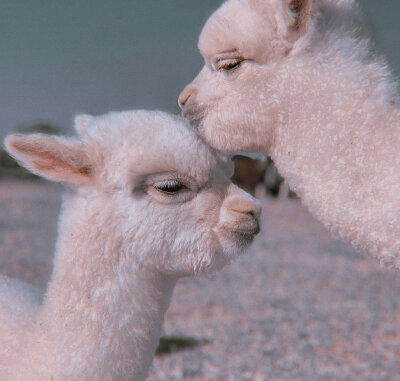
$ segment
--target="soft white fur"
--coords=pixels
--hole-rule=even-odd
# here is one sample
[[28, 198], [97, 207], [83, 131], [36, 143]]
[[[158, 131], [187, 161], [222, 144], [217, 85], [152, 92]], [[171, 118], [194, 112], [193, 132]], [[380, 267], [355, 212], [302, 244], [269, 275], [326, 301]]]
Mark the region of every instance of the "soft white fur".
[[182, 91], [179, 100], [184, 112], [210, 144], [223, 151], [260, 150], [271, 155], [281, 173], [315, 216], [334, 232], [357, 248], [367, 251], [388, 266], [400, 267], [400, 113], [396, 86], [384, 61], [373, 51], [356, 4], [350, 0], [230, 0], [222, 5], [208, 20], [200, 36], [199, 47], [205, 60], [205, 66], [194, 81]]
[[[164, 313], [168, 307], [174, 286], [180, 277], [219, 269], [248, 245], [258, 230], [259, 205], [256, 200], [229, 182], [233, 164], [204, 144], [183, 119], [160, 112], [127, 111], [95, 117], [84, 115], [76, 118], [76, 127], [80, 138], [57, 138], [39, 134], [30, 136], [12, 135], [5, 140], [8, 151], [30, 170], [49, 179], [70, 183], [70, 189], [64, 199], [54, 262], [54, 271], [42, 305], [38, 296], [20, 282], [0, 277], [0, 380], [5, 381], [55, 381], [144, 380], [159, 339]], [[166, 181], [183, 184], [184, 188], [173, 193], [160, 188]]]

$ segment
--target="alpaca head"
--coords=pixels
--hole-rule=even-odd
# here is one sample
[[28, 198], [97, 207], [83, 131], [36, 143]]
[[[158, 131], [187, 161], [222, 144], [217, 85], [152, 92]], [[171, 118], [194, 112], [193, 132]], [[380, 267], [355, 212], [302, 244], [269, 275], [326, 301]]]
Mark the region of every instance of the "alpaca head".
[[128, 111], [112, 113], [96, 117], [85, 115], [76, 118], [77, 138], [62, 138], [43, 135], [11, 135], [5, 140], [8, 151], [33, 172], [51, 180], [67, 182], [75, 188], [76, 210], [65, 213], [75, 216], [68, 221], [69, 225], [80, 224], [81, 228], [76, 230], [75, 240], [87, 241], [92, 234], [101, 243], [100, 247], [113, 247], [113, 261], [127, 261], [168, 274], [179, 276], [218, 269], [248, 246], [259, 229], [258, 222], [260, 208], [256, 200], [232, 184], [229, 179], [232, 174], [232, 163], [226, 158], [216, 153], [199, 138], [184, 119], [160, 112]]
[[[204, 67], [195, 79], [180, 93], [179, 102], [185, 116], [189, 118], [208, 142], [218, 149], [229, 152], [236, 152], [242, 150], [259, 150], [268, 145], [274, 138], [272, 127], [277, 118], [280, 83], [271, 83], [278, 73], [283, 73], [285, 64], [309, 53], [330, 31], [342, 29], [346, 23], [353, 32], [356, 13], [351, 0], [228, 0], [209, 19], [202, 30], [199, 40], [199, 49], [205, 61]], [[263, 124], [263, 134], [257, 134], [256, 126]]]

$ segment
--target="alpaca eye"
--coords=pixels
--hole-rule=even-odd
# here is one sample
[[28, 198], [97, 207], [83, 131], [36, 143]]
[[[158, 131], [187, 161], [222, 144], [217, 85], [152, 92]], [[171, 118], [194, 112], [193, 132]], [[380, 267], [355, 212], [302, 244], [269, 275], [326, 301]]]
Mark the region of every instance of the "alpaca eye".
[[236, 58], [234, 59], [230, 59], [222, 60], [217, 63], [217, 70], [220, 71], [231, 71], [238, 68], [244, 60]]
[[175, 194], [184, 190], [188, 189], [187, 187], [178, 180], [168, 180], [164, 181], [161, 181], [153, 184], [153, 187], [157, 190], [163, 193], [170, 194]]

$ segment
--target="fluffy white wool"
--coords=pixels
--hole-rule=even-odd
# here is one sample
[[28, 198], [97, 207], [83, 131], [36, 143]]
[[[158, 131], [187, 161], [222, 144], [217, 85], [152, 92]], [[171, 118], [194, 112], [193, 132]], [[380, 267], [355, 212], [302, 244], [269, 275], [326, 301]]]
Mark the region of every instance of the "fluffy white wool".
[[400, 267], [400, 114], [396, 86], [384, 61], [373, 51], [356, 4], [351, 0], [229, 0], [209, 18], [200, 36], [199, 47], [205, 60], [205, 66], [194, 81], [185, 88], [178, 99], [186, 115], [210, 144], [223, 151], [259, 150], [271, 155], [279, 170], [313, 214], [335, 233], [359, 249], [367, 251], [388, 266]]
[[259, 205], [252, 197], [239, 189], [229, 181], [233, 165], [202, 142], [183, 119], [160, 112], [126, 111], [95, 117], [86, 115], [76, 118], [76, 129], [81, 135], [77, 138], [57, 138], [39, 134], [30, 136], [12, 135], [6, 139], [7, 149], [27, 168], [49, 179], [70, 183], [70, 189], [64, 198], [54, 261], [54, 271], [42, 305], [27, 285], [0, 276], [0, 380], [5, 381], [144, 380], [159, 339], [164, 313], [168, 307], [175, 283], [180, 277], [219, 269], [248, 245], [258, 230]]

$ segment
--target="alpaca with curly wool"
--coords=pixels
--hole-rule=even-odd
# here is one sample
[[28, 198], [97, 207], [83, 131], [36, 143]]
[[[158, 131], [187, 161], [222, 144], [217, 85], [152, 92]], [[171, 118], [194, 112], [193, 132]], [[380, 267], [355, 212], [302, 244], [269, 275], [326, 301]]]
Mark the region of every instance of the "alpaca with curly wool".
[[198, 273], [208, 273], [219, 269], [247, 247], [258, 231], [259, 205], [255, 199], [231, 183], [232, 163], [209, 147], [197, 136], [184, 119], [160, 112], [126, 111], [95, 117], [83, 115], [76, 118], [76, 127], [80, 137], [62, 138], [39, 134], [26, 136], [12, 135], [6, 139], [6, 147], [13, 156], [31, 171], [53, 181], [63, 181], [70, 185], [63, 201], [52, 277], [43, 302], [27, 285], [0, 276], [0, 377], [2, 381], [144, 380], [153, 357], [160, 336], [164, 314], [169, 305], [174, 287], [179, 278]]
[[357, 5], [353, 0], [228, 0], [208, 20], [199, 37], [199, 48], [205, 60], [205, 66], [194, 80], [182, 91], [179, 100], [184, 115], [189, 118], [208, 143], [220, 150], [231, 153], [246, 150], [258, 150], [270, 155], [281, 173], [312, 213], [334, 233], [352, 244], [355, 248], [369, 252], [385, 265], [400, 268], [400, 114], [397, 85], [384, 61], [373, 50]]

